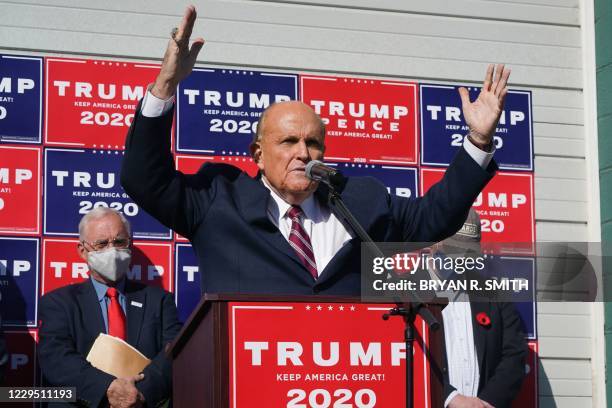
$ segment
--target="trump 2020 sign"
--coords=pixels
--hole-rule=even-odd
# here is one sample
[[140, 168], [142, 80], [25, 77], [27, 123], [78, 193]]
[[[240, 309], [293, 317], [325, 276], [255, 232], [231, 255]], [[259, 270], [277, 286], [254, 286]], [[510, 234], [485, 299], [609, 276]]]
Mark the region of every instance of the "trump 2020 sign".
[[0, 145], [0, 233], [14, 235], [38, 234], [40, 230], [40, 191], [41, 149], [37, 147], [11, 146]]
[[[478, 196], [473, 204], [474, 209], [479, 213], [481, 219], [482, 235], [482, 242], [493, 243], [504, 243], [508, 245], [501, 245], [497, 248], [504, 253], [532, 253], [533, 249], [531, 243], [535, 243], [535, 227], [533, 185], [533, 177], [532, 173], [504, 172], [498, 172]], [[420, 181], [422, 194], [429, 190], [431, 186], [443, 177], [445, 170], [439, 169], [430, 169], [422, 168]]]
[[179, 318], [181, 321], [185, 322], [198, 303], [201, 297], [201, 280], [198, 263], [195, 253], [191, 245], [187, 243], [183, 244], [177, 243], [175, 253], [175, 302], [177, 306]]
[[123, 149], [126, 133], [134, 117], [134, 112], [139, 100], [145, 95], [147, 85], [154, 81], [160, 66], [149, 64], [142, 64], [120, 61], [46, 58], [45, 62], [46, 68], [46, 131], [45, 144], [104, 149]]
[[[382, 320], [381, 316], [393, 306], [379, 304], [307, 303], [242, 303], [229, 303], [230, 407], [314, 407], [347, 406], [364, 408], [383, 407], [401, 407], [405, 405], [405, 369], [406, 347], [403, 337], [404, 325], [401, 319]], [[416, 407], [431, 406], [430, 396], [429, 365], [423, 351], [428, 343], [428, 333], [423, 321], [417, 317], [414, 350], [414, 402]], [[321, 338], [321, 327], [326, 327], [325, 336]]]
[[419, 197], [417, 178], [418, 169], [414, 168], [384, 165], [360, 164], [350, 163], [342, 163], [334, 165], [343, 175], [351, 177], [357, 176], [360, 177], [366, 176], [375, 177], [385, 185], [389, 193], [401, 197], [409, 198]]
[[[460, 86], [446, 85], [420, 84], [421, 106], [421, 165], [445, 166], [449, 165], [458, 149], [463, 145], [464, 137], [470, 132], [463, 117], [461, 100], [457, 90]], [[533, 147], [531, 101], [531, 91], [510, 90], [507, 94], [504, 107], [493, 140], [496, 148], [495, 159], [501, 169], [531, 171], [533, 167]], [[468, 87], [470, 97], [473, 102], [480, 92], [480, 88]]]
[[35, 327], [37, 323], [38, 280], [39, 262], [39, 238], [5, 237], [0, 237], [0, 310], [3, 326]]
[[326, 126], [326, 159], [330, 161], [411, 165], [417, 163], [417, 117], [418, 105], [416, 84], [408, 82], [374, 80], [365, 78], [330, 77], [303, 75], [300, 77], [302, 101], [312, 106], [316, 113], [320, 115]]
[[261, 114], [271, 103], [297, 99], [297, 76], [293, 74], [273, 73], [240, 70], [220, 69], [203, 69], [197, 68], [178, 86], [177, 105], [177, 151], [205, 153], [213, 155], [236, 155], [248, 156], [249, 148]]
[[0, 55], [0, 142], [19, 143], [40, 143], [41, 139], [42, 119], [42, 58], [38, 57], [24, 56]]
[[116, 150], [64, 149], [46, 148], [45, 153], [45, 188], [44, 211], [44, 234], [78, 236], [77, 226], [81, 218], [95, 207], [108, 207], [123, 213], [130, 222], [134, 238], [161, 239], [171, 239], [171, 231], [153, 218], [130, 199], [119, 183], [119, 175], [123, 152]]

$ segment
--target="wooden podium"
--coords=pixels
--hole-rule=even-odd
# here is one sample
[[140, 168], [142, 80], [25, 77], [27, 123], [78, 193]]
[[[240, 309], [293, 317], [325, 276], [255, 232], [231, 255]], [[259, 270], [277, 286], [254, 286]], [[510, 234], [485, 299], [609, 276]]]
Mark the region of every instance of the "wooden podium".
[[[265, 313], [254, 314], [260, 309], [295, 309], [298, 317], [289, 321], [297, 327], [305, 327], [309, 316], [319, 320], [323, 315], [326, 323], [320, 327], [306, 328], [303, 332], [324, 340], [333, 327], [343, 333], [343, 324], [355, 325], [359, 314], [349, 315], [362, 309], [362, 313], [369, 313], [370, 324], [379, 325], [377, 316], [382, 316], [389, 304], [362, 304], [358, 298], [349, 297], [251, 295], [223, 295], [205, 294], [191, 315], [169, 350], [173, 363], [173, 405], [179, 407], [239, 408], [248, 405], [239, 403], [240, 398], [236, 396], [237, 379], [241, 376], [251, 380], [241, 380], [240, 392], [258, 394], [271, 391], [249, 384], [261, 379], [263, 375], [240, 374], [252, 369], [263, 370], [264, 361], [258, 361], [255, 355], [272, 359], [272, 346], [268, 348], [260, 345], [257, 353], [250, 349], [251, 362], [261, 366], [242, 368], [237, 363], [236, 338], [237, 316], [252, 316], [250, 320], [251, 328], [245, 328], [241, 333], [259, 332], [258, 341], [269, 332], [282, 330], [285, 325], [274, 318], [266, 320]], [[423, 373], [421, 387], [415, 383], [415, 391], [429, 394], [427, 405], [434, 407], [443, 407], [442, 359], [444, 344], [441, 331], [433, 332], [423, 330], [423, 339], [427, 339], [424, 354], [420, 347], [415, 353], [415, 360], [422, 356], [424, 370], [418, 372]], [[381, 400], [390, 398], [387, 391], [372, 396], [380, 400], [372, 407], [402, 407], [405, 400], [405, 392], [402, 386], [406, 375], [395, 375], [404, 371], [405, 353], [404, 360], [392, 368], [380, 368], [386, 364], [379, 363], [378, 370], [394, 370], [392, 375], [378, 374], [388, 383], [397, 382], [401, 385], [392, 389], [399, 399], [396, 405]], [[313, 390], [322, 395], [309, 395], [323, 407], [332, 395], [329, 407], [333, 406], [335, 397], [351, 393], [349, 389], [338, 389], [330, 391], [319, 389]], [[397, 347], [396, 339], [403, 340], [403, 323], [400, 318], [391, 318], [397, 320], [393, 330], [394, 342]], [[301, 389], [289, 390], [292, 395], [283, 390], [285, 399], [298, 401], [300, 393], [307, 393]], [[367, 407], [372, 401], [371, 396], [356, 393], [350, 397], [361, 398], [366, 402], [353, 405]], [[430, 308], [436, 317], [440, 318], [440, 307], [433, 304]], [[293, 386], [306, 387], [305, 381], [293, 381]], [[291, 338], [295, 332], [294, 328], [281, 338]], [[278, 377], [271, 387], [288, 386], [279, 382]], [[280, 371], [290, 369], [284, 366], [272, 368]], [[332, 359], [332, 351], [326, 351], [326, 358]], [[368, 335], [377, 329], [366, 328]], [[362, 359], [373, 355], [358, 354]], [[302, 404], [308, 403], [308, 397], [303, 397]], [[361, 345], [355, 348], [361, 352], [365, 346]], [[351, 343], [351, 366], [354, 357]], [[293, 349], [287, 355], [296, 355]], [[348, 370], [355, 370], [355, 367], [344, 367]], [[310, 352], [306, 346], [304, 356]], [[395, 327], [400, 329], [395, 337]], [[371, 343], [365, 343], [370, 351]], [[240, 322], [249, 320], [241, 317]], [[255, 306], [260, 303], [268, 306]], [[281, 361], [281, 352], [277, 357]], [[243, 310], [250, 311], [247, 315]], [[337, 325], [333, 319], [338, 319]]]

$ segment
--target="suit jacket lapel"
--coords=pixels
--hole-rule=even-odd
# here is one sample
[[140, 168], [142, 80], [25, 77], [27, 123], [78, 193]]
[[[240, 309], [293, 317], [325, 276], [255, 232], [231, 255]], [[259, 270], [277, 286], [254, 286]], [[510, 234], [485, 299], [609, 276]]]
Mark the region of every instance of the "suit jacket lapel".
[[[144, 314], [144, 310], [146, 306], [146, 292], [136, 285], [133, 284], [130, 280], [126, 280], [125, 290], [126, 300], [126, 304], [127, 342], [136, 348], [138, 344]], [[137, 304], [141, 304], [140, 308]]]
[[284, 254], [302, 268], [304, 273], [310, 276], [310, 274], [280, 231], [270, 220], [267, 211], [268, 207], [268, 203], [271, 198], [269, 190], [263, 184], [259, 177], [255, 179], [243, 174], [238, 178], [236, 191], [238, 192], [240, 210], [244, 218], [262, 238], [266, 241], [274, 248]]
[[[95, 290], [93, 284], [89, 279], [81, 284], [80, 289], [77, 295], [78, 303], [83, 313], [83, 323], [85, 326], [85, 330], [92, 335], [92, 344], [100, 333], [106, 333], [106, 329], [105, 326], [99, 301]], [[92, 316], [92, 319], [87, 317]]]
[[[485, 355], [485, 350], [487, 330], [492, 328], [486, 328], [479, 324], [476, 317], [479, 313], [486, 313], [490, 318], [490, 303], [484, 302], [474, 302], [470, 304], [471, 308], [473, 330], [475, 346], [478, 358], [478, 364], [482, 377], [485, 373], [482, 373], [483, 363]], [[491, 322], [491, 324], [495, 324], [499, 322]]]
[[[342, 200], [348, 209], [361, 225], [368, 232], [374, 221], [374, 215], [378, 213], [368, 206], [368, 201], [362, 199], [364, 192], [359, 190], [355, 184], [348, 181], [336, 189]], [[321, 184], [316, 192], [316, 196], [319, 200], [327, 205], [336, 216], [345, 226], [350, 233], [354, 235], [353, 231], [349, 224], [343, 218], [336, 207], [329, 202], [329, 188], [326, 184]]]
[[[243, 174], [237, 180], [238, 203], [241, 213], [246, 221], [253, 226], [255, 231], [274, 248], [287, 256], [301, 268], [300, 272], [305, 274], [310, 275], [292, 248], [276, 226], [271, 222], [267, 214], [268, 202], [271, 198], [269, 190], [262, 184], [259, 176], [255, 179]], [[342, 186], [338, 190], [345, 204], [367, 232], [374, 220], [370, 212], [359, 199], [363, 193], [349, 182]], [[343, 222], [349, 231], [354, 233], [339, 214], [337, 209], [329, 204], [329, 188], [321, 182], [315, 194], [315, 198], [324, 205], [329, 207], [334, 214]], [[360, 239], [354, 239], [341, 249], [328, 266], [336, 264], [335, 260], [343, 257], [350, 253], [350, 247], [361, 243]], [[340, 269], [332, 267], [326, 269], [319, 278], [319, 282], [326, 280]]]
[[[340, 213], [337, 207], [331, 204], [329, 199], [330, 191], [327, 185], [321, 183], [315, 193], [315, 198], [324, 206], [328, 207], [333, 214], [343, 223], [345, 227], [354, 238], [349, 241], [340, 249], [329, 263], [318, 279], [316, 284], [322, 284], [338, 273], [342, 271], [346, 264], [344, 258], [352, 255], [355, 246], [360, 246], [362, 242], [360, 238], [356, 236], [353, 230]], [[368, 231], [372, 225], [374, 219], [371, 215], [371, 211], [364, 207], [364, 202], [358, 198], [364, 193], [356, 189], [351, 182], [346, 182], [336, 189], [345, 205], [365, 230]]]

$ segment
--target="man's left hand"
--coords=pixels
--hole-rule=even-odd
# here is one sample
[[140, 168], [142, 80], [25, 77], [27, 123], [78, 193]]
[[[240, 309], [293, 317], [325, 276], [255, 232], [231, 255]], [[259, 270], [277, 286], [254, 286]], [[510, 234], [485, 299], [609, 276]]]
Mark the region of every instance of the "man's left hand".
[[458, 89], [462, 102], [462, 109], [465, 120], [469, 128], [469, 132], [470, 141], [478, 147], [482, 149], [490, 144], [504, 106], [504, 101], [508, 90], [507, 85], [508, 79], [510, 75], [510, 69], [505, 68], [503, 64], [498, 64], [496, 67], [492, 64], [488, 66], [484, 81], [482, 90], [475, 101], [471, 103], [468, 90], [464, 87]]

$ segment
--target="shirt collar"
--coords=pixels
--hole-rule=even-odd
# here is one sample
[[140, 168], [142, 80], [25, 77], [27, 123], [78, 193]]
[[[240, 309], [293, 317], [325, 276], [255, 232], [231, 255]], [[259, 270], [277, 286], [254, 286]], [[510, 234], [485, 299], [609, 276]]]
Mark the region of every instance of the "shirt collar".
[[[98, 281], [92, 277], [89, 277], [93, 285], [97, 295], [98, 301], [102, 301], [106, 295], [107, 290], [109, 286], [103, 283]], [[127, 278], [123, 277], [116, 286], [116, 290], [117, 289], [121, 295], [124, 295], [125, 283], [126, 279]]]
[[[270, 204], [268, 210], [275, 219], [279, 219], [285, 217], [287, 212], [291, 207], [292, 205], [288, 203], [278, 194], [271, 187], [265, 177], [260, 178], [264, 185], [270, 192], [273, 199]], [[315, 220], [317, 215], [316, 206], [317, 204], [313, 193], [299, 206], [307, 219]]]

